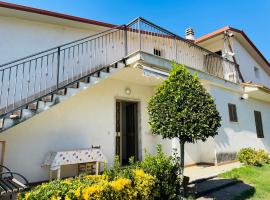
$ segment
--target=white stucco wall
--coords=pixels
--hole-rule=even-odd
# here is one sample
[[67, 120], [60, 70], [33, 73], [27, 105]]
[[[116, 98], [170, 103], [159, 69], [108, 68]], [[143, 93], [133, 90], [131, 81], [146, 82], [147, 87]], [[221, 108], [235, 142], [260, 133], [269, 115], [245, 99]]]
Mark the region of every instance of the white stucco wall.
[[1, 54], [0, 65], [11, 61], [17, 59], [51, 48], [69, 42], [97, 33], [89, 24], [89, 29], [68, 26], [64, 26], [42, 22], [35, 21], [22, 19], [19, 18], [2, 16], [0, 14], [0, 56]]
[[[244, 78], [246, 82], [251, 81], [254, 83], [257, 83], [262, 84], [268, 87], [270, 87], [270, 77], [263, 69], [255, 60], [245, 48], [235, 39], [233, 39], [233, 47], [235, 54], [236, 59], [239, 65], [240, 65], [240, 69]], [[257, 67], [259, 70], [259, 78], [256, 78], [254, 70], [254, 67]]]
[[[247, 100], [240, 100], [240, 94], [220, 89], [216, 87], [211, 87], [210, 93], [214, 96], [218, 111], [219, 111], [222, 117], [222, 126], [219, 130], [219, 134], [215, 137], [216, 149], [217, 153], [221, 152], [235, 152], [239, 151], [242, 147], [252, 147], [257, 149], [261, 148], [270, 151], [270, 104], [265, 103], [261, 101], [254, 100], [250, 98]], [[263, 139], [257, 137], [255, 123], [254, 114], [254, 110], [260, 111], [262, 115], [262, 119], [264, 135]], [[228, 102], [236, 105], [238, 118], [238, 122], [229, 122]]]

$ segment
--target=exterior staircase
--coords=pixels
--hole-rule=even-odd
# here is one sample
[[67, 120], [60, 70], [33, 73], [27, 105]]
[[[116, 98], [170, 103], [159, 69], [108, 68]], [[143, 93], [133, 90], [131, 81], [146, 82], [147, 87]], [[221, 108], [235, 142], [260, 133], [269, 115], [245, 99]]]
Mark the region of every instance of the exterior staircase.
[[37, 99], [29, 103], [24, 106], [2, 116], [0, 120], [0, 130], [1, 132], [10, 128], [50, 108], [55, 105], [64, 101], [70, 97], [75, 95], [81, 91], [87, 89], [92, 86], [107, 78], [112, 74], [125, 67], [124, 59], [107, 67], [101, 70], [88, 75], [84, 78], [80, 79], [73, 83], [65, 86], [65, 87], [58, 90], [43, 97]]
[[239, 82], [239, 70], [238, 65], [222, 57], [176, 35], [140, 17], [128, 24], [112, 28], [100, 33], [31, 55], [0, 66], [0, 133], [40, 113], [74, 95], [84, 89], [88, 88], [111, 75], [125, 66], [125, 59], [130, 55], [138, 51], [141, 51], [152, 54], [160, 53], [157, 56], [170, 60], [174, 60], [179, 63], [201, 70], [224, 79], [227, 74], [233, 74], [231, 81], [235, 82]]

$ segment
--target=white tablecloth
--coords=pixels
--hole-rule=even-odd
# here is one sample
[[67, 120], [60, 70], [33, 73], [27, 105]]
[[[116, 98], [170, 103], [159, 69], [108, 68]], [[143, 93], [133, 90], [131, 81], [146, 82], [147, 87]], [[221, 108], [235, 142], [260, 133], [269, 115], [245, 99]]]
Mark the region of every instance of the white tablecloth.
[[66, 165], [83, 163], [92, 162], [106, 162], [106, 158], [105, 157], [100, 149], [96, 149], [90, 148], [88, 149], [81, 149], [64, 151], [50, 152], [47, 153], [43, 166], [50, 166], [51, 171], [52, 170], [57, 170], [59, 169], [61, 165]]

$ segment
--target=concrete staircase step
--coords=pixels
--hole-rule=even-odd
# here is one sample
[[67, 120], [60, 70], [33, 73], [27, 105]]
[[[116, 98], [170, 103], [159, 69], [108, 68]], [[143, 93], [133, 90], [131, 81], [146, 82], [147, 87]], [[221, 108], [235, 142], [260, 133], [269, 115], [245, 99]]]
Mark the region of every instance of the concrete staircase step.
[[35, 102], [34, 102], [28, 105], [27, 108], [28, 109], [33, 110], [37, 110], [38, 108], [38, 103], [40, 102], [37, 101]]
[[53, 94], [52, 94], [50, 95], [49, 95], [45, 97], [42, 98], [42, 101], [47, 102], [52, 102], [53, 100]]
[[79, 88], [79, 82], [75, 82], [75, 83], [68, 86], [68, 88], [72, 88], [76, 89]]
[[67, 91], [67, 88], [64, 88], [58, 91], [57, 92], [56, 94], [58, 95], [62, 95], [62, 96], [66, 95]]
[[22, 115], [22, 110], [16, 110], [18, 111], [14, 111], [9, 117], [12, 119], [20, 119]]

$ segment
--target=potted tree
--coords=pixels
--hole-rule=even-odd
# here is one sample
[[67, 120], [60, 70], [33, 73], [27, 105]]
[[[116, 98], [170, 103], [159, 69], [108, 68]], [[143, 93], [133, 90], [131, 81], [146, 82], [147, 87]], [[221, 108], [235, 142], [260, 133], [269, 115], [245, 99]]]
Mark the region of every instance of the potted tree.
[[157, 89], [155, 93], [151, 98], [148, 105], [149, 123], [153, 134], [161, 135], [164, 138], [170, 138], [168, 139], [178, 138], [180, 147], [180, 152], [179, 169], [178, 173], [180, 177], [181, 175], [182, 185], [187, 182], [183, 175], [184, 169], [184, 147], [185, 143], [194, 143], [200, 140], [204, 141], [209, 137], [213, 137], [218, 134], [218, 129], [221, 125], [220, 124], [221, 118], [213, 99], [209, 93], [205, 90], [199, 80], [197, 75], [193, 75], [186, 69], [184, 65], [180, 65], [176, 63], [172, 63], [172, 69], [170, 72], [169, 76]]

